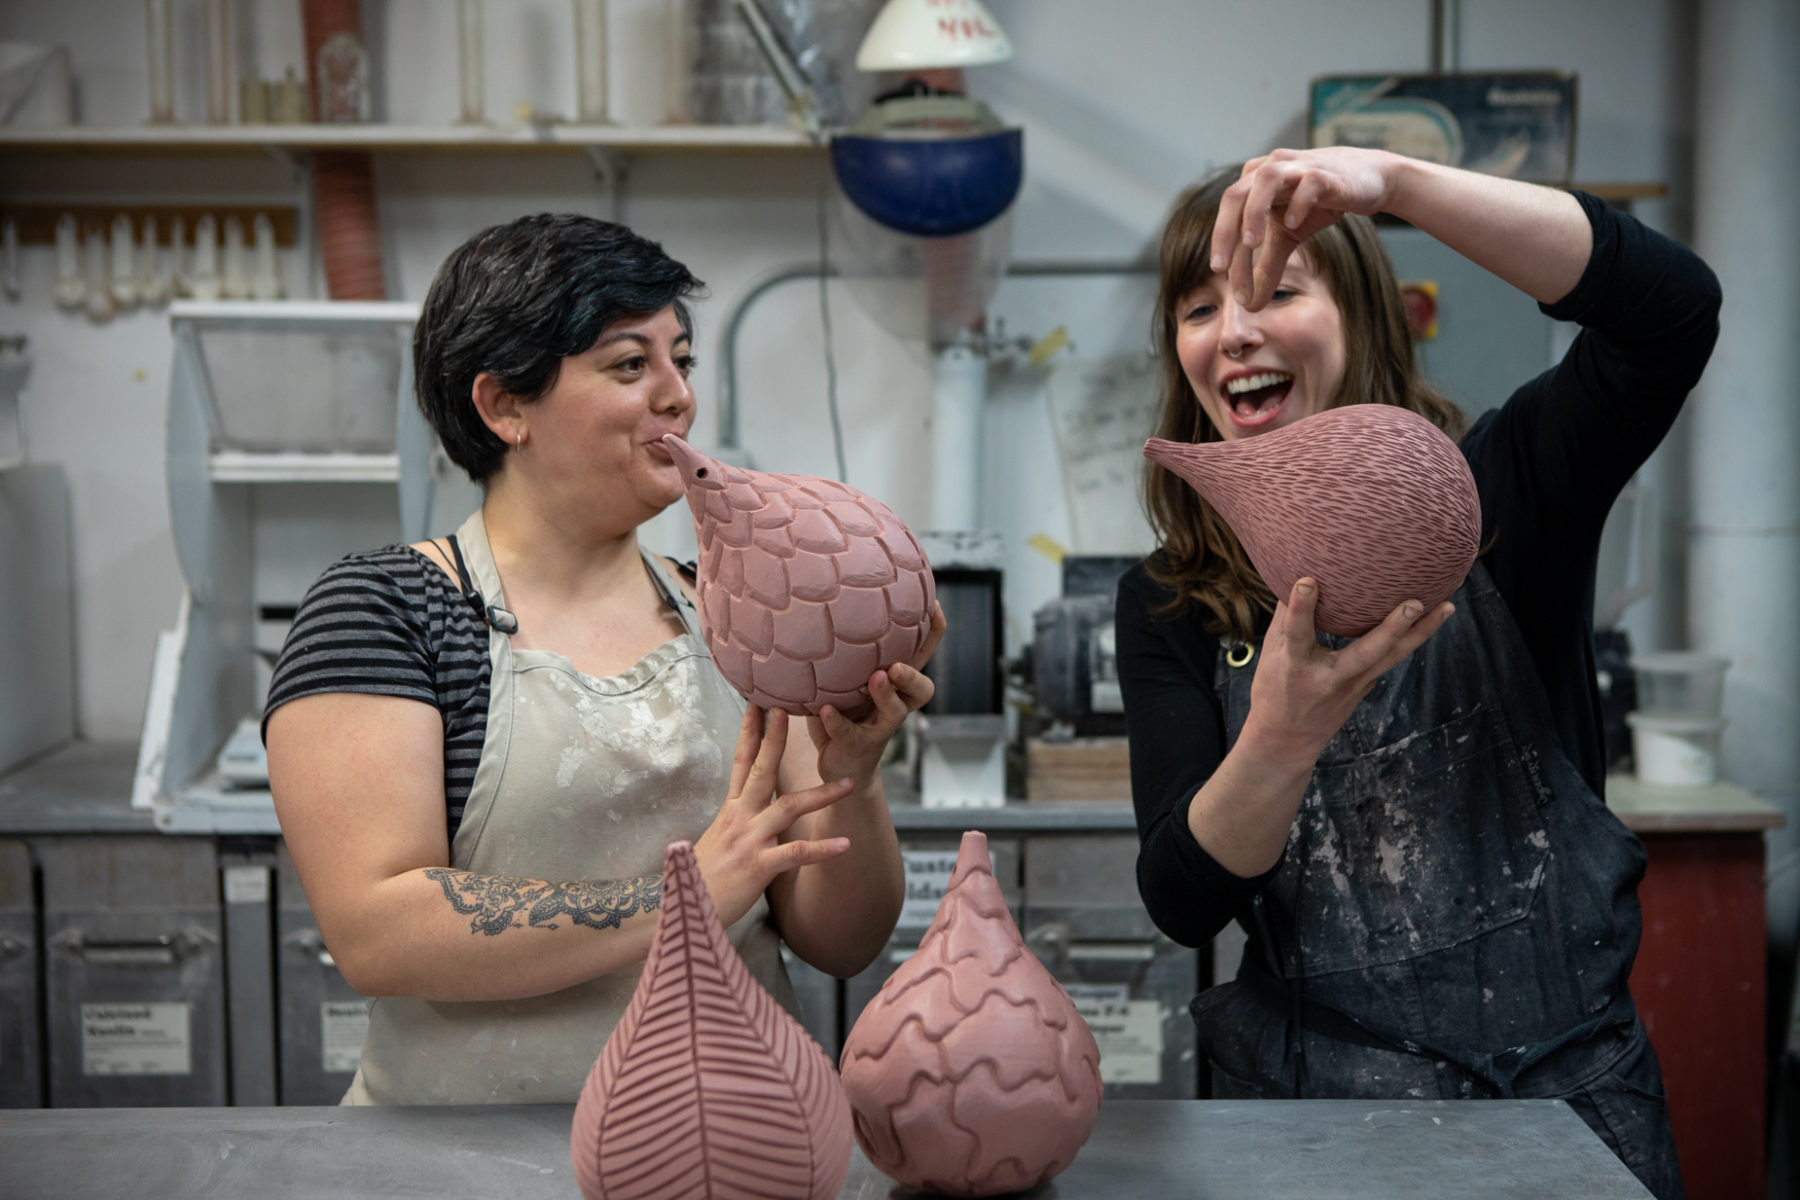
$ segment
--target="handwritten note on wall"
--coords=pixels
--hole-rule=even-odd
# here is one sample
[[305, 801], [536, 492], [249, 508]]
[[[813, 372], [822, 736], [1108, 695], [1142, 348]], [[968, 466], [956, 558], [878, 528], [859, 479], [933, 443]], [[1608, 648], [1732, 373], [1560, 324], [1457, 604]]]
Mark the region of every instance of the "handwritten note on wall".
[[1147, 553], [1155, 544], [1139, 500], [1143, 442], [1151, 435], [1157, 388], [1155, 362], [1146, 354], [1138, 353], [1062, 361], [1050, 376], [1047, 387], [1048, 404], [1060, 458], [1076, 553], [1111, 554]]

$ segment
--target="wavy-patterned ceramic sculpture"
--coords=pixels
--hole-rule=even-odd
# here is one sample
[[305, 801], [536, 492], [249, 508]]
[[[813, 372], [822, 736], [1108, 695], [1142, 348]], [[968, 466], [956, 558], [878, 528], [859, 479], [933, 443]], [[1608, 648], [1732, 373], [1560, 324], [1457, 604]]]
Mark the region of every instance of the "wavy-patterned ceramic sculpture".
[[1097, 1043], [1067, 994], [1025, 946], [994, 876], [984, 833], [966, 832], [949, 887], [917, 951], [898, 968], [864, 1010], [847, 1037], [839, 1065], [852, 1108], [856, 1139], [871, 1163], [901, 1184], [954, 1196], [985, 1196], [1035, 1187], [1066, 1168], [1092, 1132], [1102, 1095]]
[[671, 434], [663, 439], [682, 471], [700, 552], [698, 579], [699, 607], [707, 646], [724, 677], [755, 704], [796, 714], [817, 714], [827, 703], [853, 717], [869, 703], [867, 680], [875, 670], [910, 660], [925, 645], [937, 593], [928, 561], [914, 534], [885, 505], [842, 483], [813, 476], [773, 474], [723, 465]]
[[1297, 580], [1309, 575], [1320, 584], [1314, 625], [1323, 632], [1352, 637], [1366, 633], [1406, 600], [1420, 600], [1428, 611], [1459, 588], [1477, 554], [1481, 533], [1480, 505], [1471, 471], [1457, 445], [1425, 417], [1392, 405], [1356, 404], [1327, 410], [1268, 433], [1236, 440], [1195, 444], [1149, 438], [1143, 453], [1189, 482], [1229, 523], [1261, 577], [1281, 600], [1287, 598]]
[[851, 1151], [850, 1116], [844, 1091], [827, 1055], [749, 973], [719, 922], [688, 841], [667, 848], [661, 910], [652, 948], [634, 996], [591, 1070], [574, 1113], [570, 1148], [577, 1182], [586, 1200], [707, 1200], [749, 1196], [791, 1200], [824, 1200], [837, 1196], [847, 1175]]

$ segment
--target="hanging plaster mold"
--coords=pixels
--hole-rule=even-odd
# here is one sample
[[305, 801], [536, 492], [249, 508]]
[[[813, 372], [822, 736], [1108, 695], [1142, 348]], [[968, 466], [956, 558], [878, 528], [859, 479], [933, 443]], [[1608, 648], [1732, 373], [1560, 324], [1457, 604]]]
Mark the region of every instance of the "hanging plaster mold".
[[634, 996], [591, 1070], [576, 1107], [570, 1138], [573, 1169], [584, 1200], [710, 1200], [754, 1196], [777, 1200], [827, 1200], [840, 1194], [852, 1152], [847, 1097], [829, 1059], [801, 1026], [751, 977], [715, 913], [689, 841], [667, 848], [661, 909], [652, 947]]
[[950, 884], [918, 949], [889, 978], [855, 1023], [845, 1042], [839, 1068], [851, 1103], [856, 1140], [873, 1166], [908, 1187], [959, 1197], [979, 1197], [1034, 1188], [1066, 1169], [1088, 1138], [1096, 1121], [1102, 1093], [1097, 1042], [1068, 995], [1026, 947], [994, 876], [985, 834], [965, 832]]
[[1256, 569], [1278, 598], [1286, 599], [1299, 578], [1311, 576], [1319, 586], [1314, 626], [1322, 632], [1352, 638], [1367, 632], [1408, 599], [1422, 602], [1427, 612], [1454, 593], [1468, 573], [1480, 546], [1481, 511], [1473, 477], [1460, 449], [1426, 417], [1392, 405], [1358, 404], [1326, 410], [1274, 431], [1249, 438], [1193, 444], [1149, 438], [1143, 453], [1189, 483], [1231, 525]]
[[764, 473], [722, 464], [670, 434], [663, 439], [681, 470], [699, 545], [698, 591], [703, 629], [710, 653], [728, 681], [754, 703], [798, 715], [818, 713], [828, 703], [853, 718], [870, 703], [866, 682], [875, 670], [911, 660], [926, 644], [936, 597], [933, 573], [916, 537], [886, 506], [846, 484], [813, 476]]

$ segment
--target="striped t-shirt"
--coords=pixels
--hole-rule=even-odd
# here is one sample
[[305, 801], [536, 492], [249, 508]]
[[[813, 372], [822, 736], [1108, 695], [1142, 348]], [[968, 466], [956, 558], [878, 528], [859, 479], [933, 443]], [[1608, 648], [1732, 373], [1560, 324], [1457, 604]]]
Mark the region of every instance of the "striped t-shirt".
[[398, 544], [343, 558], [325, 571], [305, 594], [275, 666], [263, 717], [265, 739], [269, 714], [288, 701], [315, 694], [345, 692], [405, 697], [435, 706], [444, 722], [444, 781], [449, 836], [455, 838], [484, 744], [490, 682], [487, 628], [441, 567], [414, 549]]

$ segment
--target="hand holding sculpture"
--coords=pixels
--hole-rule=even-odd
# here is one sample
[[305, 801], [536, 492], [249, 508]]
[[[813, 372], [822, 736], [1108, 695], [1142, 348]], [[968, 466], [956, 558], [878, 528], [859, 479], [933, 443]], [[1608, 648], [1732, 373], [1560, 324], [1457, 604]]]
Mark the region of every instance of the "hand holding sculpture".
[[1259, 574], [1278, 598], [1290, 595], [1297, 580], [1310, 575], [1319, 585], [1315, 624], [1320, 631], [1347, 637], [1361, 637], [1407, 600], [1417, 600], [1430, 611], [1459, 588], [1478, 552], [1482, 526], [1480, 503], [1471, 471], [1459, 448], [1426, 417], [1389, 404], [1356, 404], [1325, 410], [1263, 435], [1229, 441], [1185, 443], [1149, 438], [1143, 454], [1185, 479], [1229, 523]]
[[700, 551], [698, 578], [699, 607], [707, 646], [722, 674], [755, 705], [815, 716], [828, 704], [850, 716], [869, 706], [868, 680], [876, 670], [913, 661], [929, 640], [937, 593], [928, 561], [915, 536], [885, 505], [842, 483], [813, 476], [772, 474], [724, 465], [671, 434], [663, 439], [681, 469]]

